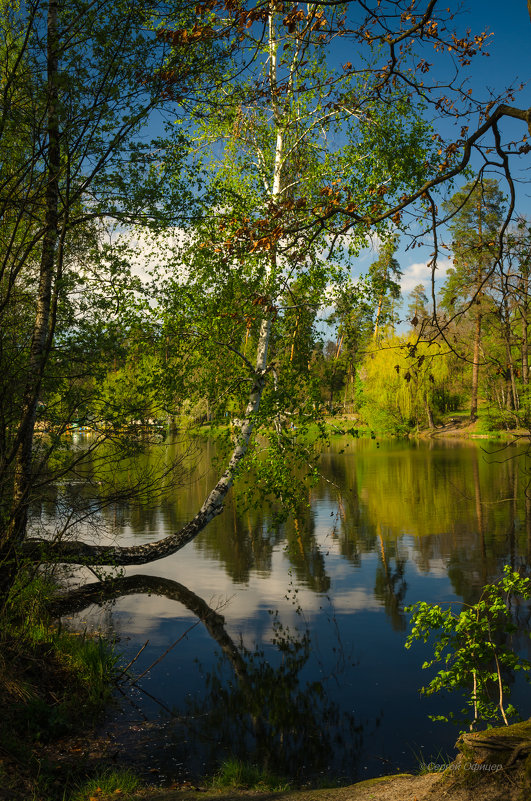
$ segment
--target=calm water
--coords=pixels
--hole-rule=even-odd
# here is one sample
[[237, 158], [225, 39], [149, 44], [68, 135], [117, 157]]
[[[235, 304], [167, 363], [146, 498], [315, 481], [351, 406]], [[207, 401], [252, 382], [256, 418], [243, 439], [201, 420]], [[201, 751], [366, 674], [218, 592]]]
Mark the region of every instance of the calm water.
[[[531, 568], [531, 504], [526, 498], [529, 460], [519, 449], [467, 442], [384, 442], [341, 439], [321, 457], [322, 481], [310, 492], [307, 516], [275, 528], [267, 511], [255, 508], [240, 511], [234, 502], [194, 542], [172, 557], [128, 572], [154, 577], [128, 586], [128, 595], [101, 607], [92, 607], [74, 619], [77, 625], [95, 626], [118, 635], [126, 663], [149, 641], [131, 669], [137, 677], [174, 644], [170, 651], [133, 688], [126, 685], [103, 725], [121, 758], [164, 779], [192, 777], [211, 772], [231, 754], [269, 766], [279, 772], [314, 782], [321, 774], [353, 780], [416, 767], [420, 758], [437, 761], [452, 751], [458, 731], [452, 724], [432, 723], [427, 716], [462, 707], [459, 699], [421, 696], [417, 690], [432, 677], [420, 668], [429, 651], [419, 644], [406, 651], [407, 616], [403, 607], [418, 600], [475, 602], [484, 583], [499, 577], [504, 563]], [[178, 528], [198, 509], [213, 478], [214, 444], [198, 445], [199, 466], [181, 489], [153, 505], [112, 507], [103, 514], [123, 544], [148, 542]], [[526, 683], [516, 683], [514, 695], [523, 716], [531, 716], [531, 693]], [[51, 520], [60, 501], [67, 507], [71, 486], [60, 489], [40, 516]], [[171, 446], [161, 445], [148, 455], [150, 459], [171, 457]], [[531, 658], [529, 641], [521, 637], [522, 653]]]

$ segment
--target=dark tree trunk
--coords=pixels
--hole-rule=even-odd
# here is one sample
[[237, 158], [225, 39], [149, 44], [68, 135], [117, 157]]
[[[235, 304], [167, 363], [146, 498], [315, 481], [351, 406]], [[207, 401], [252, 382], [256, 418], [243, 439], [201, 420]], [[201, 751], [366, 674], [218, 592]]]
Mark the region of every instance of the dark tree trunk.
[[522, 382], [525, 387], [529, 384], [529, 352], [528, 329], [528, 279], [526, 276], [524, 284], [524, 301], [520, 309], [522, 324], [521, 353], [522, 377]]
[[215, 486], [209, 493], [200, 510], [183, 528], [159, 541], [143, 545], [127, 547], [94, 545], [75, 541], [59, 541], [53, 542], [37, 539], [26, 540], [22, 550], [25, 558], [37, 562], [51, 561], [57, 563], [96, 565], [112, 565], [121, 566], [146, 564], [163, 558], [176, 552], [194, 539], [212, 519], [222, 512], [224, 501], [232, 485], [241, 461], [247, 452], [265, 384], [271, 319], [266, 317], [261, 324], [254, 380], [244, 418], [240, 424], [235, 446], [227, 467]]
[[53, 289], [57, 266], [59, 186], [59, 174], [61, 167], [59, 132], [58, 88], [58, 33], [57, 26], [58, 0], [50, 0], [48, 7], [47, 24], [47, 183], [45, 197], [45, 215], [35, 316], [25, 381], [25, 386], [15, 447], [13, 490], [10, 519], [5, 529], [0, 535], [0, 606], [4, 604], [8, 593], [18, 570], [19, 552], [26, 533], [28, 506], [32, 472], [32, 453], [35, 423], [40, 391], [53, 331], [49, 328], [54, 325], [53, 302]]
[[471, 397], [470, 418], [473, 423], [477, 419], [478, 397], [479, 375], [480, 348], [481, 344], [481, 329], [482, 315], [478, 310], [476, 318], [474, 340], [474, 348], [473, 363], [472, 378]]
[[425, 397], [425, 405], [427, 418], [428, 422], [428, 426], [430, 429], [434, 429], [435, 425], [432, 411], [427, 394]]
[[507, 409], [516, 411], [519, 405], [515, 377], [515, 370], [512, 349], [512, 341], [511, 326], [509, 308], [507, 300], [507, 296], [505, 296], [503, 305], [504, 309], [504, 335], [508, 375], [507, 388]]

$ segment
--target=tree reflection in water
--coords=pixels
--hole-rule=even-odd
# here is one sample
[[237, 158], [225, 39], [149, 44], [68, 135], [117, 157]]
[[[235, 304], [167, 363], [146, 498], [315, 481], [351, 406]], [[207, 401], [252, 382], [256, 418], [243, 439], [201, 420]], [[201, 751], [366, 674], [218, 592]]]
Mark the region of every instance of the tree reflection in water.
[[150, 575], [134, 575], [89, 584], [57, 600], [52, 611], [58, 617], [79, 612], [90, 605], [101, 605], [119, 597], [148, 593], [166, 597], [182, 604], [196, 616], [220, 648], [219, 658], [213, 668], [205, 673], [205, 693], [201, 699], [189, 703], [185, 715], [182, 709], [174, 709], [175, 742], [186, 740], [189, 746], [202, 749], [204, 762], [212, 769], [229, 756], [251, 762], [278, 774], [302, 781], [327, 773], [333, 761], [337, 777], [339, 751], [346, 778], [355, 776], [357, 756], [361, 749], [363, 725], [327, 697], [326, 682], [335, 676], [327, 676], [320, 680], [305, 679], [305, 670], [312, 653], [310, 635], [307, 626], [293, 630], [283, 625], [276, 612], [271, 612], [273, 634], [271, 648], [248, 649], [241, 639], [237, 644], [227, 632], [223, 616], [192, 591], [175, 581]]
[[206, 674], [208, 693], [200, 702], [193, 705], [191, 711], [196, 721], [196, 734], [201, 741], [212, 742], [212, 732], [216, 732], [216, 742], [212, 744], [216, 752], [253, 762], [271, 771], [300, 780], [326, 772], [337, 756], [335, 750], [340, 749], [351, 772], [361, 745], [362, 726], [327, 698], [325, 681], [304, 679], [304, 669], [312, 653], [309, 631], [293, 631], [283, 626], [275, 614], [273, 622], [275, 652], [271, 657], [261, 647], [251, 651], [240, 643], [238, 649], [245, 664], [245, 676], [236, 680], [227, 676], [224, 661], [220, 659], [215, 667]]

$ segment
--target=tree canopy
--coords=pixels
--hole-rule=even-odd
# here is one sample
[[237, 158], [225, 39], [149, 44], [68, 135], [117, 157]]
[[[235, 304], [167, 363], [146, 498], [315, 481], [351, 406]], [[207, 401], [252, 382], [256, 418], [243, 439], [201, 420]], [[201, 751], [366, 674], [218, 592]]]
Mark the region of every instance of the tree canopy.
[[[513, 398], [505, 410], [518, 411], [513, 320], [519, 319], [522, 373], [528, 386], [526, 224], [511, 229], [516, 197], [510, 162], [529, 150], [530, 112], [510, 105], [512, 93], [481, 102], [454, 76], [485, 48], [487, 33], [458, 32], [452, 13], [433, 0], [416, 5], [400, 0], [365, 3], [198, 3], [145, 4], [36, 0], [26, 4], [1, 6], [2, 44], [0, 147], [2, 429], [0, 455], [2, 596], [5, 600], [23, 560], [122, 565], [144, 563], [180, 549], [222, 511], [225, 498], [262, 428], [269, 442], [269, 491], [288, 483], [283, 457], [293, 443], [290, 428], [320, 417], [326, 395], [353, 399], [358, 385], [379, 363], [390, 388], [397, 382], [394, 407], [404, 420], [433, 419], [433, 405], [447, 395], [448, 358], [465, 357], [473, 367], [471, 417], [476, 415], [481, 336], [498, 329], [498, 364]], [[94, 433], [93, 451], [125, 424], [178, 416], [184, 402], [204, 415], [231, 415], [235, 443], [217, 482], [192, 520], [160, 542], [130, 548], [28, 536], [28, 508], [44, 484], [71, 470], [82, 456], [71, 454], [51, 470], [68, 426], [83, 419]], [[422, 237], [431, 229], [436, 269], [442, 225], [453, 235], [454, 272], [448, 279], [442, 315], [433, 292], [429, 327], [381, 343], [384, 322], [393, 322], [401, 269], [394, 253], [398, 236]], [[134, 224], [138, 243], [153, 234], [156, 267], [151, 286], [134, 275], [134, 245], [124, 245], [124, 233]], [[382, 243], [366, 282], [350, 283], [353, 259], [375, 237]], [[468, 325], [475, 309], [476, 347], [472, 356], [455, 348], [455, 302]], [[337, 342], [330, 359], [322, 342], [323, 318], [336, 297]], [[507, 117], [524, 122], [518, 142], [504, 143], [500, 129]], [[146, 143], [147, 121], [166, 130]], [[495, 171], [505, 180], [507, 203], [492, 176]], [[382, 351], [369, 353], [370, 334]], [[111, 241], [105, 239], [110, 225], [118, 225]], [[392, 348], [401, 354], [390, 368]], [[458, 177], [469, 182], [455, 192]]]

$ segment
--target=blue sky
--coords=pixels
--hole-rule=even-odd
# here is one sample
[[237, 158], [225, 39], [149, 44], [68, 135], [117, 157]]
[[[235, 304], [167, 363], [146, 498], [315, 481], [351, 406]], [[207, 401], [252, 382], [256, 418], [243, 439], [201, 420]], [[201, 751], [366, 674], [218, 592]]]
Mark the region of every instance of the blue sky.
[[506, 0], [502, 4], [496, 0], [469, 0], [462, 5], [464, 10], [461, 16], [473, 30], [487, 28], [494, 34], [490, 40], [489, 50], [491, 54], [489, 58], [483, 59], [478, 71], [477, 80], [483, 82], [487, 87], [498, 88], [516, 81], [526, 82], [529, 78], [531, 66], [531, 26], [526, 0]]
[[[480, 55], [473, 59], [470, 66], [459, 72], [459, 78], [467, 78], [475, 96], [487, 101], [492, 94], [498, 95], [508, 88], [527, 82], [531, 75], [531, 24], [527, 8], [527, 0], [505, 0], [504, 4], [496, 0], [447, 0], [441, 3], [441, 8], [448, 8], [457, 14], [453, 23], [456, 29], [464, 34], [469, 27], [473, 35], [487, 30], [491, 35], [488, 41], [488, 58]], [[416, 284], [423, 283], [428, 287], [431, 277], [427, 264], [431, 256], [432, 247], [427, 237], [425, 247], [407, 250], [407, 241], [405, 236], [401, 242], [398, 258], [403, 271], [402, 288], [407, 304], [407, 294]], [[531, 176], [531, 154], [514, 157], [514, 175], [521, 181], [518, 185], [518, 211], [531, 216], [531, 187], [527, 182]], [[452, 55], [432, 52], [432, 74], [441, 81], [452, 66]], [[353, 59], [355, 44], [346, 40], [336, 40], [334, 56], [343, 63]], [[503, 139], [521, 138], [524, 126], [520, 121], [504, 120], [501, 125]], [[353, 266], [353, 274], [364, 273], [376, 256], [375, 250], [367, 250], [358, 258]], [[531, 87], [526, 87], [514, 97], [513, 105], [523, 108], [531, 107]], [[442, 283], [449, 262], [447, 256], [441, 254], [437, 284]], [[467, 121], [471, 129], [479, 122], [477, 117]], [[438, 129], [444, 134], [444, 123], [437, 122]], [[426, 0], [418, 0], [419, 9], [424, 7]], [[353, 1], [351, 7], [355, 13], [356, 5]], [[150, 125], [150, 134], [157, 133]]]
[[[459, 29], [470, 27], [473, 34], [487, 29], [491, 34], [487, 50], [491, 54], [487, 57], [476, 57], [468, 69], [470, 84], [476, 94], [487, 98], [490, 93], [498, 94], [506, 88], [528, 82], [531, 78], [531, 25], [526, 0], [507, 0], [503, 3], [493, 0], [470, 0], [461, 4], [450, 0], [444, 6], [461, 10], [454, 22]], [[431, 280], [426, 264], [431, 254], [431, 247], [406, 252], [403, 242], [399, 258], [404, 274], [402, 282], [404, 295], [416, 285]], [[531, 154], [516, 156], [513, 163], [514, 174], [520, 181], [517, 187], [518, 197], [518, 210], [531, 217], [531, 187], [528, 183], [531, 177]], [[506, 119], [501, 126], [502, 136], [508, 139], [522, 137], [523, 123]], [[531, 84], [516, 95], [512, 104], [521, 108], [531, 108]], [[362, 269], [373, 260], [374, 254], [367, 253], [358, 266]], [[440, 264], [440, 277], [444, 277], [445, 261]]]

